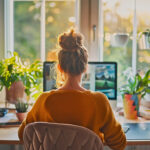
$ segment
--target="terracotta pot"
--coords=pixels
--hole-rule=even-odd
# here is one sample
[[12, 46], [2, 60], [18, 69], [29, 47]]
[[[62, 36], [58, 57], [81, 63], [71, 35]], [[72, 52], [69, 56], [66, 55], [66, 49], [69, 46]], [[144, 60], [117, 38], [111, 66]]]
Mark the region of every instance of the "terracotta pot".
[[19, 121], [21, 122], [26, 118], [27, 112], [22, 113], [18, 113], [17, 111], [16, 115]]
[[6, 90], [6, 101], [10, 103], [14, 103], [12, 104], [16, 103], [16, 102], [18, 98], [25, 99], [26, 99], [25, 89], [23, 84], [22, 81], [16, 81], [18, 82], [14, 82], [9, 89], [7, 87]]
[[124, 112], [124, 116], [128, 119], [137, 119], [139, 115], [139, 108], [141, 99], [141, 95], [133, 94], [135, 95], [125, 94], [124, 94], [123, 98]]

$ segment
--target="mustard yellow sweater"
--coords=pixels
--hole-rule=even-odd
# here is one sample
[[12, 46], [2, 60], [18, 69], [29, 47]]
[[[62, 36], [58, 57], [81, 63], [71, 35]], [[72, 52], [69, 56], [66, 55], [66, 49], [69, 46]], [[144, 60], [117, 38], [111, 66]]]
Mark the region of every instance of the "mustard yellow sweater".
[[92, 130], [97, 134], [98, 134], [104, 143], [104, 140], [106, 144], [110, 147], [115, 150], [122, 150], [125, 148], [126, 142], [126, 138], [124, 133], [119, 123], [116, 121], [111, 108], [108, 100], [106, 96], [103, 94], [99, 92], [82, 91], [72, 90], [55, 90], [41, 94], [32, 108], [30, 112], [28, 112], [26, 119], [23, 121], [19, 129], [18, 134], [21, 141], [23, 137], [23, 132], [26, 125], [27, 124], [29, 123], [38, 121], [49, 122], [66, 123], [78, 125], [86, 127]]

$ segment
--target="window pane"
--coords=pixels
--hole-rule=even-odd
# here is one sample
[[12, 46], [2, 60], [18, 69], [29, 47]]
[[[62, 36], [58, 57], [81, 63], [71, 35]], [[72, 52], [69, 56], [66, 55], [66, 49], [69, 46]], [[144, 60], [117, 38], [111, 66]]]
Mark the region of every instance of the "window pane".
[[71, 27], [75, 26], [75, 0], [65, 1], [66, 0], [62, 1], [47, 1], [46, 4], [46, 59], [49, 60], [55, 60], [55, 52], [52, 50], [55, 50], [57, 47], [57, 38], [59, 34], [63, 32], [68, 30]]
[[[129, 0], [123, 1], [125, 0], [110, 0], [112, 1], [107, 0], [103, 0], [103, 9], [104, 17], [103, 15], [104, 23], [104, 61], [116, 61], [118, 64], [118, 87], [122, 86], [120, 84], [120, 83], [124, 83], [124, 79], [122, 75], [122, 72], [129, 67], [131, 67], [132, 59], [132, 36], [133, 26], [132, 22], [133, 18], [133, 7], [134, 9], [133, 1]], [[129, 33], [129, 37], [128, 39], [128, 35]]]
[[[138, 33], [139, 35], [141, 31], [142, 32], [146, 31], [146, 29], [150, 29], [150, 10], [149, 5], [150, 7], [150, 1], [148, 0], [137, 0], [137, 11], [138, 27]], [[137, 53], [137, 70], [140, 72], [144, 72], [148, 70], [149, 68], [150, 70], [150, 48], [149, 50], [145, 50], [139, 47], [138, 46]]]
[[31, 62], [38, 58], [40, 58], [40, 10], [41, 4], [40, 2], [24, 1], [15, 1], [14, 4], [14, 48], [16, 52], [18, 52], [22, 59], [28, 60]]
[[[37, 58], [40, 58], [40, 29], [41, 5], [41, 1], [14, 1], [14, 39], [15, 51], [18, 52], [23, 59], [32, 61]], [[61, 33], [68, 30], [71, 27], [75, 27], [75, 0], [62, 0], [58, 1], [46, 1], [45, 6], [46, 16], [45, 20], [46, 34], [45, 41], [46, 39], [46, 60], [53, 60], [55, 55], [52, 50], [56, 49], [57, 47], [57, 36]]]

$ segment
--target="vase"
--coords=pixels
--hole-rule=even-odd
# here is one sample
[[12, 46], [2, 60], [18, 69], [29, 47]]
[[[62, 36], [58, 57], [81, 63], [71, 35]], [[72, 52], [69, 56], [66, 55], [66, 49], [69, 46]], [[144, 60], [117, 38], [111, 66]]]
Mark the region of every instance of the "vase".
[[125, 118], [130, 119], [137, 119], [139, 115], [139, 108], [141, 99], [141, 95], [136, 94], [130, 95], [132, 94], [124, 94], [123, 97], [124, 114]]
[[15, 104], [16, 103], [18, 98], [21, 99], [26, 99], [25, 89], [22, 81], [17, 81], [13, 83], [12, 84], [10, 88], [8, 88], [10, 89], [6, 88], [6, 102], [12, 103]]

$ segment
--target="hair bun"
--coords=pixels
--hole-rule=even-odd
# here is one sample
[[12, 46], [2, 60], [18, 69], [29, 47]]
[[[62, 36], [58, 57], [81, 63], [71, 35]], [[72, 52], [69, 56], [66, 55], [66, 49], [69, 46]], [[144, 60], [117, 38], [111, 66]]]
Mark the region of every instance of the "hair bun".
[[71, 31], [67, 33], [62, 33], [64, 34], [60, 35], [58, 41], [59, 39], [59, 44], [61, 48], [67, 50], [71, 50], [79, 48], [81, 45], [82, 47], [82, 42], [83, 38], [81, 34], [77, 33], [74, 33], [76, 32], [72, 29], [73, 30], [69, 30]]

